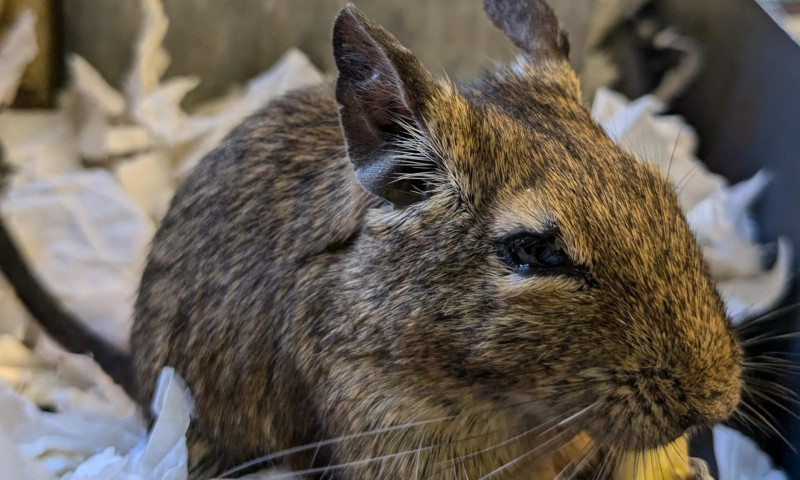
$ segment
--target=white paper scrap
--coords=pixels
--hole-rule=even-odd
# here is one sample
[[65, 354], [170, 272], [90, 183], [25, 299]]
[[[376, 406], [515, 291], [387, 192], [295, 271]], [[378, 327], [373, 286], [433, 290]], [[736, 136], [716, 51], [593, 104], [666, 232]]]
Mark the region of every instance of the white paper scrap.
[[84, 158], [97, 162], [101, 162], [111, 157], [135, 153], [143, 150], [149, 147], [151, 143], [150, 136], [145, 128], [134, 125], [128, 125], [112, 126], [105, 115], [99, 110], [95, 109], [90, 111], [80, 133], [80, 152]]
[[[28, 459], [36, 459], [53, 474], [60, 475], [74, 469], [88, 458], [109, 447], [130, 451], [144, 436], [144, 429], [129, 418], [113, 417], [101, 412], [79, 412], [66, 410], [58, 413], [42, 412], [27, 398], [11, 390], [4, 382], [0, 382], [0, 434], [15, 445], [15, 450]], [[54, 386], [54, 390], [59, 390], [60, 386]]]
[[77, 133], [69, 114], [63, 110], [55, 111], [33, 110], [7, 110], [0, 113], [0, 140], [4, 149], [5, 159], [13, 168], [13, 174], [10, 179], [10, 188], [38, 179], [61, 175], [81, 168], [78, 152]]
[[134, 201], [157, 223], [166, 212], [175, 191], [169, 157], [158, 151], [150, 153], [145, 153], [119, 162], [115, 169], [115, 175], [129, 197]]
[[169, 478], [185, 478], [187, 474], [187, 451], [185, 435], [193, 414], [194, 402], [188, 389], [179, 375], [170, 368], [164, 368], [160, 373], [151, 409], [157, 420], [151, 431], [148, 443], [140, 460], [140, 468], [145, 471], [161, 472], [163, 474], [157, 478], [164, 478], [164, 473], [170, 472]]
[[121, 348], [126, 349], [132, 305], [149, 244], [155, 229], [153, 222], [136, 204], [131, 201], [111, 174], [103, 170], [96, 169], [76, 172], [31, 182], [8, 191], [0, 206], [0, 210], [24, 254], [51, 292], [61, 300], [64, 306], [102, 336]]
[[122, 116], [126, 110], [126, 102], [124, 97], [106, 82], [98, 72], [83, 58], [76, 54], [69, 54], [67, 58], [71, 82], [80, 96], [95, 109], [99, 110], [106, 115], [112, 117]]
[[724, 301], [728, 314], [736, 324], [745, 320], [768, 312], [781, 302], [789, 291], [795, 254], [792, 242], [786, 237], [779, 237], [777, 241], [777, 250], [775, 262], [770, 269], [754, 276], [740, 277], [718, 282], [717, 287]]
[[[0, 430], [0, 465], [2, 465], [4, 478], [19, 480], [56, 480], [56, 477], [41, 463], [22, 454], [4, 430]], [[2, 405], [2, 398], [0, 398], [0, 405]]]
[[729, 280], [737, 277], [757, 275], [762, 272], [762, 247], [756, 243], [756, 226], [750, 214], [750, 207], [769, 182], [769, 176], [764, 172], [759, 172], [753, 177], [732, 187], [722, 189], [698, 203], [687, 215], [687, 219], [703, 251], [713, 277], [718, 281]]
[[193, 401], [181, 378], [171, 368], [164, 368], [159, 377], [153, 407], [153, 412], [156, 420], [151, 432], [134, 447], [121, 452], [113, 448], [106, 449], [83, 462], [80, 467], [70, 474], [65, 475], [61, 480], [184, 480], [188, 477], [187, 454], [185, 436], [192, 410]]
[[36, 15], [29, 10], [24, 10], [13, 23], [6, 33], [5, 38], [0, 48], [0, 107], [11, 104], [15, 98], [23, 75], [27, 67], [38, 53], [35, 28], [36, 22]]
[[192, 77], [175, 77], [168, 80], [154, 88], [147, 94], [131, 105], [132, 115], [137, 122], [147, 128], [164, 146], [172, 146], [179, 145], [192, 140], [213, 127], [213, 122], [208, 119], [189, 115], [182, 110], [180, 105], [186, 95], [199, 84], [199, 79]]
[[755, 443], [740, 432], [722, 425], [718, 425], [713, 428], [714, 444], [714, 450], [719, 476], [718, 480], [788, 480], [786, 474], [779, 470], [775, 469], [769, 457], [759, 449]]
[[134, 62], [125, 81], [125, 93], [130, 104], [136, 104], [157, 87], [170, 62], [170, 58], [162, 43], [168, 29], [169, 23], [160, 0], [141, 0], [143, 16], [144, 21], [134, 49]]

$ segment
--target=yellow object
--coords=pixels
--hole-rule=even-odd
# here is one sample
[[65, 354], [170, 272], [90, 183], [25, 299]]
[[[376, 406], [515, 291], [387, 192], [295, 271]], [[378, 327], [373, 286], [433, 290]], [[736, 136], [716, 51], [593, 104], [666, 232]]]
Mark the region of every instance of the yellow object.
[[665, 447], [636, 453], [626, 453], [618, 464], [613, 480], [687, 480], [691, 478], [691, 469], [689, 463], [688, 443], [685, 437], [681, 437]]
[[[685, 437], [681, 437], [670, 444], [658, 449], [625, 453], [618, 461], [614, 473], [613, 480], [689, 480], [693, 478], [689, 460], [688, 442]], [[532, 474], [531, 478], [562, 478], [564, 472], [571, 466], [582, 465], [585, 453], [591, 450], [593, 441], [588, 434], [582, 432], [547, 458], [540, 462]], [[602, 462], [603, 458], [595, 458], [595, 462]]]

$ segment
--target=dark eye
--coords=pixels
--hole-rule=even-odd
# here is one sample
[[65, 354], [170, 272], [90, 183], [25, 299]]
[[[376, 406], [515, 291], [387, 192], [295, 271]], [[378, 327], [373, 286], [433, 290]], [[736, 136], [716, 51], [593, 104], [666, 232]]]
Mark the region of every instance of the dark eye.
[[578, 270], [564, 249], [563, 243], [557, 233], [546, 233], [520, 232], [501, 239], [497, 245], [499, 258], [517, 273], [532, 275], [554, 275], [575, 274]]

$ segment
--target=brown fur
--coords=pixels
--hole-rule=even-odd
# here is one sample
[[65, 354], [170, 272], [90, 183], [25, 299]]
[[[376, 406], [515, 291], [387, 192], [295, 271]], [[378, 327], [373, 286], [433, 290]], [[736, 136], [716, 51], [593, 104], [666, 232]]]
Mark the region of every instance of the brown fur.
[[[328, 472], [325, 478], [349, 480], [426, 478], [476, 479], [552, 439], [559, 446], [584, 430], [604, 452], [664, 445], [694, 426], [726, 419], [739, 400], [740, 350], [671, 187], [657, 169], [637, 161], [613, 145], [580, 104], [577, 80], [557, 47], [530, 51], [524, 64], [492, 72], [475, 83], [458, 86], [432, 80], [394, 39], [348, 6], [337, 22], [341, 73], [336, 92], [331, 84], [289, 93], [247, 120], [201, 163], [179, 191], [154, 240], [136, 306], [132, 343], [142, 405], [148, 404], [159, 369], [172, 365], [185, 379], [198, 404], [190, 440], [193, 465], [219, 470], [267, 453], [350, 434], [426, 420], [428, 424], [337, 442], [284, 458], [296, 469], [320, 467], [407, 452], [414, 452]], [[522, 228], [537, 232], [556, 225], [569, 257], [586, 268], [586, 277], [518, 275], [497, 259], [496, 241]], [[552, 478], [552, 448], [543, 448], [491, 478]], [[543, 435], [529, 435], [484, 452], [537, 424], [566, 419], [580, 411], [578, 419]], [[378, 87], [361, 88], [363, 59], [346, 56], [377, 53]], [[400, 125], [383, 144], [364, 128]], [[544, 8], [541, 1], [519, 1], [531, 8]], [[343, 138], [335, 97], [342, 106]]]

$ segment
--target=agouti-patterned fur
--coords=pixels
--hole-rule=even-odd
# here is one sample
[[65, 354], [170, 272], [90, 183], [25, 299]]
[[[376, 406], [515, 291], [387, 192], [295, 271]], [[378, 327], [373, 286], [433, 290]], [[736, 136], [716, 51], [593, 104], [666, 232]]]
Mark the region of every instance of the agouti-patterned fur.
[[[344, 480], [477, 479], [494, 472], [494, 480], [550, 479], [570, 463], [589, 472], [614, 452], [665, 445], [691, 428], [727, 418], [740, 400], [740, 349], [670, 184], [655, 167], [638, 161], [615, 146], [581, 104], [577, 79], [566, 60], [568, 45], [549, 7], [542, 0], [485, 0], [487, 15], [524, 53], [520, 62], [463, 85], [434, 79], [407, 49], [350, 5], [342, 10], [333, 29], [338, 81], [284, 95], [248, 119], [197, 167], [180, 189], [155, 237], [136, 304], [132, 344], [141, 404], [148, 405], [161, 367], [174, 366], [196, 398], [196, 414], [188, 440], [194, 475], [203, 476], [273, 452], [346, 436], [278, 459], [313, 477]], [[543, 255], [545, 267], [514, 266], [514, 238], [551, 238], [556, 257]], [[582, 431], [593, 440], [574, 448]]]

